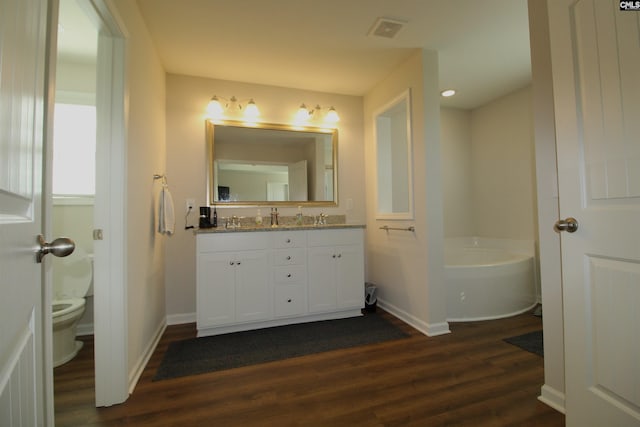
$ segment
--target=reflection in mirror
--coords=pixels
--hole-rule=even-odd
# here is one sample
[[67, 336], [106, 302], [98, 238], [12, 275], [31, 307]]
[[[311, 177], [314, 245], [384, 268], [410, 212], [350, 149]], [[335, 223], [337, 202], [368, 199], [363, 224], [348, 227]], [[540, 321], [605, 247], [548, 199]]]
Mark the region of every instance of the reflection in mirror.
[[374, 114], [377, 170], [377, 219], [392, 219], [413, 220], [412, 154], [410, 100], [410, 91], [407, 90], [380, 109]]
[[208, 188], [210, 204], [239, 206], [246, 205], [276, 205], [293, 206], [302, 205], [335, 206], [337, 202], [337, 130], [307, 127], [295, 127], [272, 124], [249, 124], [231, 121], [215, 122], [207, 121], [206, 125], [207, 141], [209, 153], [208, 164]]

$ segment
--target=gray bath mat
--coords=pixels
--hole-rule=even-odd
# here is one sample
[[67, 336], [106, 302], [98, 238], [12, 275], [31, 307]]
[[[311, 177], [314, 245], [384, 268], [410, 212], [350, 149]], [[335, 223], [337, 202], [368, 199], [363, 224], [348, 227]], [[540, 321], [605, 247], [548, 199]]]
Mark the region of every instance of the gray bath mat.
[[511, 344], [542, 357], [544, 356], [543, 343], [543, 330], [537, 331], [521, 335], [505, 339], [504, 341]]
[[369, 313], [364, 316], [334, 320], [305, 323], [184, 340], [171, 343], [155, 376], [153, 381], [234, 368], [333, 350], [352, 347], [408, 337], [408, 335], [376, 313]]

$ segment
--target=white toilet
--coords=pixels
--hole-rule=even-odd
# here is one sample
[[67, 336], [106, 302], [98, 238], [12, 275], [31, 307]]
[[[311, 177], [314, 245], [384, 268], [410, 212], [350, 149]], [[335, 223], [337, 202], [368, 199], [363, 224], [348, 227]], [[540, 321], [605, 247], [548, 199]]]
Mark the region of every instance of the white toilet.
[[85, 310], [85, 297], [91, 294], [93, 274], [92, 257], [77, 246], [73, 253], [67, 257], [54, 259], [53, 270], [53, 283], [54, 291], [52, 304], [53, 312], [53, 355], [54, 367], [60, 366], [74, 358], [82, 347], [83, 343], [75, 340], [76, 334], [76, 327]]

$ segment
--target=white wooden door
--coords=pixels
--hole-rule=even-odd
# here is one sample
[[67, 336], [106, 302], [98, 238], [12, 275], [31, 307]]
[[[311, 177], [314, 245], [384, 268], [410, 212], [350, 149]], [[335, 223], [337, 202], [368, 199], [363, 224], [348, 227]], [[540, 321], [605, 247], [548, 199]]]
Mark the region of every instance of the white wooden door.
[[0, 0], [0, 291], [2, 295], [0, 299], [0, 426], [31, 426], [48, 424], [47, 411], [49, 393], [44, 384], [45, 362], [44, 316], [51, 311], [43, 306], [42, 269], [35, 259], [36, 239], [42, 228], [42, 204], [44, 105], [46, 24], [48, 0]]
[[267, 182], [267, 201], [285, 201], [289, 200], [289, 189], [287, 183], [277, 182]]
[[640, 100], [640, 12], [619, 11], [619, 0], [553, 0], [548, 2], [556, 121], [560, 207], [561, 218], [576, 217], [580, 227], [573, 233], [561, 232], [563, 278], [566, 400], [567, 426], [640, 426]]
[[298, 162], [289, 164], [288, 167], [289, 201], [308, 201], [307, 165], [306, 159]]

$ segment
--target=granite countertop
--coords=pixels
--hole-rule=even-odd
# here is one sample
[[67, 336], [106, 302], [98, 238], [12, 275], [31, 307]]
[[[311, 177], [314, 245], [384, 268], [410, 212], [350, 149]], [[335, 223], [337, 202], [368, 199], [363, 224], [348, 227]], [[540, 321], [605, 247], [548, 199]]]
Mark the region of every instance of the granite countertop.
[[228, 233], [251, 232], [289, 231], [294, 230], [311, 230], [334, 229], [361, 228], [366, 228], [365, 224], [348, 224], [345, 223], [341, 224], [335, 224], [317, 225], [309, 224], [299, 225], [293, 224], [281, 225], [274, 227], [267, 225], [255, 226], [257, 225], [245, 225], [234, 228], [227, 228], [221, 227], [213, 228], [195, 229], [194, 233], [198, 234], [217, 233]]
[[[347, 223], [346, 219], [346, 215], [340, 214], [336, 215], [326, 215], [324, 218], [325, 224], [317, 225], [315, 223], [319, 217], [306, 215], [302, 219], [302, 224], [298, 224], [296, 216], [279, 216], [278, 220], [279, 225], [275, 227], [270, 226], [270, 216], [263, 217], [263, 223], [260, 225], [255, 224], [255, 218], [242, 216], [226, 217], [218, 217], [218, 227], [213, 228], [194, 229], [194, 234], [219, 233], [225, 233], [275, 231], [308, 230], [333, 229], [360, 228], [366, 228], [364, 224], [359, 224]], [[230, 226], [226, 228], [224, 224], [228, 223], [233, 218], [238, 227], [234, 227]]]

